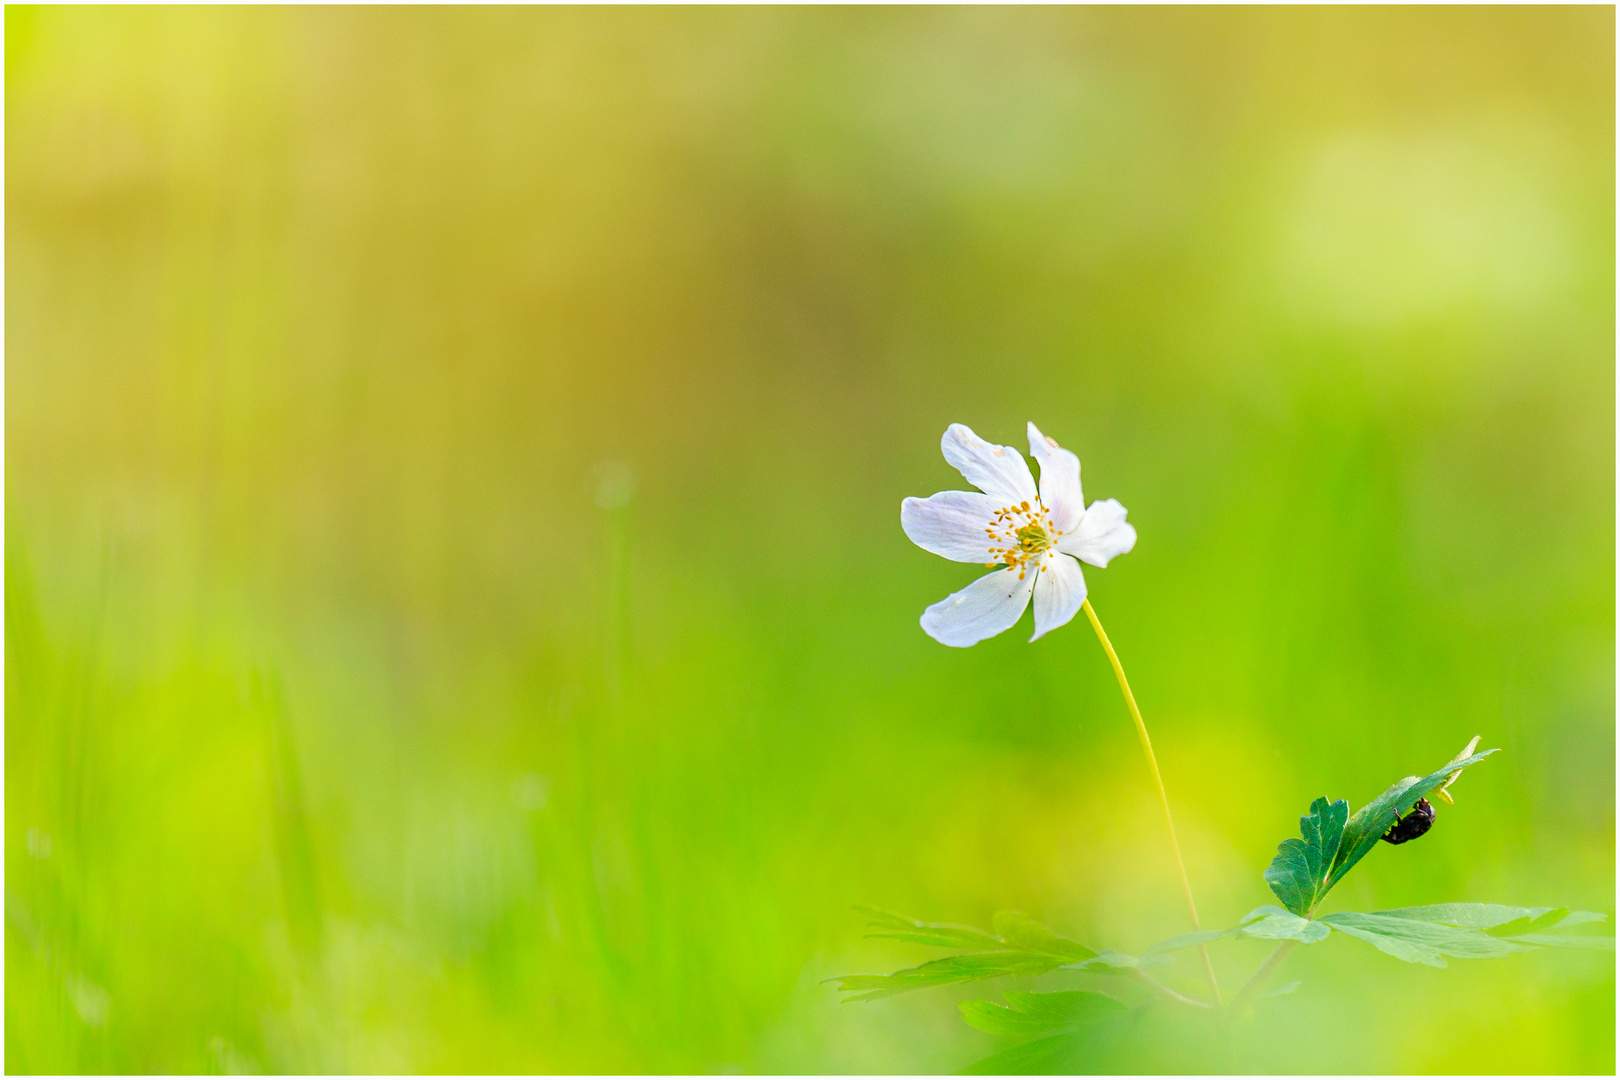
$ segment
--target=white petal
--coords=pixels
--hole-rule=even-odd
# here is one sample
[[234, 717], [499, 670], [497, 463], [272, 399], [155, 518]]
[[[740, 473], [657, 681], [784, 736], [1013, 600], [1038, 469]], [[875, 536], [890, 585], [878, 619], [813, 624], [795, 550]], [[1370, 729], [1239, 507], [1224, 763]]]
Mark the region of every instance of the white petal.
[[951, 424], [942, 437], [942, 452], [948, 463], [959, 470], [970, 483], [999, 501], [998, 505], [1008, 506], [1036, 500], [1039, 496], [1026, 459], [1015, 449], [986, 442], [965, 425]]
[[927, 499], [907, 498], [902, 503], [902, 527], [909, 538], [925, 550], [955, 561], [985, 563], [1002, 562], [1000, 558], [989, 553], [991, 540], [986, 531], [1000, 503], [990, 496], [976, 492], [947, 491], [935, 494]]
[[1056, 441], [1044, 436], [1031, 421], [1027, 427], [1032, 456], [1040, 466], [1039, 488], [1041, 500], [1048, 510], [1054, 527], [1066, 533], [1072, 530], [1082, 517], [1085, 507], [1081, 485], [1081, 466], [1077, 455], [1059, 447]]
[[1030, 572], [1020, 581], [1017, 569], [1007, 568], [981, 577], [968, 586], [928, 608], [920, 619], [922, 628], [935, 640], [949, 646], [966, 647], [1005, 631], [1016, 623], [1028, 605], [1036, 574]]
[[1067, 555], [1055, 554], [1044, 561], [1033, 591], [1035, 628], [1032, 642], [1048, 632], [1069, 622], [1079, 610], [1088, 593], [1080, 564]]
[[1127, 511], [1116, 499], [1095, 501], [1087, 510], [1075, 531], [1066, 533], [1058, 542], [1058, 549], [1095, 566], [1105, 567], [1111, 558], [1129, 552], [1136, 542], [1136, 530], [1125, 521]]

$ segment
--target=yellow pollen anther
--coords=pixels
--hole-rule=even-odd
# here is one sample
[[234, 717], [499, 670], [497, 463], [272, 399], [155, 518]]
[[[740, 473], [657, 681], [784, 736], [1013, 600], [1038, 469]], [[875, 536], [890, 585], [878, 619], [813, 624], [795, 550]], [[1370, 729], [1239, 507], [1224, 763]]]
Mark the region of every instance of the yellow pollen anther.
[[1047, 508], [1037, 502], [1033, 506], [1026, 501], [1016, 505], [999, 509], [986, 528], [987, 537], [993, 542], [986, 547], [988, 555], [1010, 569], [1018, 570], [1021, 581], [1032, 564], [1038, 569], [1055, 557], [1056, 538], [1063, 533], [1053, 527]]

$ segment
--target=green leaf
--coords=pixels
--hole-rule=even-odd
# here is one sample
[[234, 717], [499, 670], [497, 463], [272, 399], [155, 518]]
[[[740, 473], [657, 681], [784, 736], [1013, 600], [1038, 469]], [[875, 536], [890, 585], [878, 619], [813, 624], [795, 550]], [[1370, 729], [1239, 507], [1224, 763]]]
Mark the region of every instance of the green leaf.
[[1097, 952], [1076, 941], [1058, 936], [1044, 926], [1020, 912], [999, 912], [994, 917], [994, 928], [1007, 942], [1028, 951], [1062, 957], [1071, 962], [1083, 961], [1098, 956]]
[[[1492, 904], [1454, 903], [1410, 907], [1369, 913], [1339, 913], [1312, 920], [1271, 904], [1253, 909], [1233, 929], [1182, 934], [1151, 947], [1138, 964], [1146, 964], [1171, 952], [1233, 935], [1270, 940], [1294, 940], [1309, 944], [1326, 939], [1333, 928], [1374, 945], [1382, 951], [1407, 961], [1445, 967], [1445, 957], [1480, 958], [1503, 956], [1537, 947], [1555, 946], [1614, 950], [1614, 938], [1607, 936], [1544, 932], [1605, 920], [1605, 915], [1558, 908], [1525, 908]], [[1075, 967], [1090, 969], [1095, 961]]]
[[925, 923], [882, 909], [864, 908], [877, 930], [871, 935], [926, 944], [976, 949], [973, 953], [948, 957], [887, 975], [851, 975], [827, 980], [840, 983], [840, 990], [854, 992], [845, 1002], [870, 1000], [929, 987], [1013, 975], [1036, 975], [1067, 966], [1086, 968], [1093, 963], [1104, 968], [1136, 968], [1144, 964], [1133, 957], [1111, 952], [1100, 954], [1078, 942], [1059, 936], [1020, 912], [1003, 912], [995, 915], [996, 936], [969, 927]]
[[1491, 937], [1479, 930], [1392, 916], [1386, 913], [1366, 913], [1346, 912], [1325, 916], [1318, 922], [1370, 943], [1382, 951], [1403, 960], [1444, 968], [1444, 957], [1469, 958], [1497, 957], [1523, 951], [1526, 947], [1505, 939]]
[[1533, 911], [1506, 923], [1487, 928], [1485, 932], [1494, 937], [1516, 937], [1524, 934], [1541, 932], [1559, 925], [1570, 913], [1568, 907], [1559, 907], [1538, 914]]
[[1519, 921], [1530, 920], [1558, 909], [1542, 908], [1535, 909], [1493, 904], [1467, 903], [1448, 903], [1409, 907], [1379, 911], [1378, 915], [1473, 929], [1486, 930]]
[[1558, 926], [1561, 930], [1578, 925], [1608, 921], [1608, 916], [1596, 912], [1580, 911], [1572, 911]]
[[1004, 1006], [988, 1001], [971, 1001], [959, 1003], [964, 1019], [972, 1026], [992, 1034], [1005, 1035], [1043, 1035], [1072, 1030], [1123, 1013], [1124, 1005], [1108, 995], [1088, 991], [1071, 990], [1045, 993], [1007, 991], [1004, 996], [1009, 1004]]
[[1341, 799], [1330, 803], [1324, 798], [1318, 798], [1311, 803], [1310, 812], [1299, 819], [1302, 838], [1290, 838], [1279, 844], [1278, 853], [1264, 874], [1266, 882], [1288, 910], [1299, 916], [1307, 916], [1325, 891], [1327, 876], [1339, 851], [1348, 816], [1348, 803]]
[[1074, 1072], [1073, 1063], [1082, 1051], [1089, 1036], [1070, 1032], [1031, 1040], [987, 1057], [960, 1070], [960, 1075], [1023, 1075], [1064, 1074]]
[[1235, 935], [1267, 940], [1293, 939], [1306, 943], [1312, 943], [1325, 939], [1330, 933], [1329, 929], [1318, 922], [1303, 918], [1275, 905], [1266, 905], [1249, 912], [1236, 927], [1221, 931], [1205, 931], [1183, 934], [1155, 945], [1144, 953], [1142, 963], [1171, 952]]
[[1614, 951], [1615, 947], [1615, 939], [1611, 936], [1580, 934], [1527, 934], [1510, 939], [1523, 944], [1538, 946], [1573, 947]]
[[1335, 859], [1325, 885], [1317, 894], [1319, 900], [1358, 862], [1375, 846], [1403, 811], [1440, 786], [1452, 782], [1461, 770], [1482, 760], [1498, 750], [1494, 749], [1449, 762], [1439, 770], [1422, 778], [1408, 777], [1390, 786], [1379, 797], [1355, 812], [1345, 826]]
[[[1451, 785], [1462, 774], [1462, 767], [1455, 767], [1446, 777], [1442, 784], [1434, 792], [1438, 798], [1450, 805], [1454, 804], [1454, 800], [1448, 790]], [[1448, 768], [1456, 766], [1475, 752], [1482, 736], [1476, 735], [1470, 741], [1448, 764]]]
[[1103, 971], [1107, 969], [1133, 970], [1157, 967], [1173, 963], [1168, 957], [1154, 956], [1139, 958], [1112, 950], [1104, 950], [1091, 959], [1066, 966], [1075, 970], [1092, 971]]
[[1566, 907], [1550, 908], [1525, 908], [1503, 905], [1464, 903], [1453, 903], [1395, 909], [1374, 913], [1379, 915], [1481, 930], [1494, 937], [1521, 939], [1525, 934], [1539, 934], [1555, 928], [1562, 930], [1581, 925], [1605, 921], [1607, 916], [1595, 912], [1571, 911]]
[[1579, 925], [1608, 921], [1609, 917], [1601, 913], [1584, 911], [1571, 911], [1567, 917], [1558, 924], [1558, 929], [1565, 929]]
[[[1443, 966], [1438, 955], [1464, 957], [1499, 956], [1533, 947], [1571, 947], [1613, 950], [1613, 937], [1582, 934], [1545, 933], [1554, 928], [1562, 929], [1604, 920], [1605, 916], [1590, 912], [1572, 912], [1565, 908], [1524, 908], [1494, 904], [1452, 903], [1387, 910], [1368, 914], [1349, 913], [1325, 917], [1323, 921], [1353, 936], [1358, 936], [1403, 959]], [[1400, 922], [1406, 924], [1402, 944], [1390, 946], [1388, 930]], [[1382, 940], [1367, 934], [1383, 934]]]
[[1302, 984], [1298, 979], [1275, 989], [1261, 993], [1258, 999], [1263, 999], [1279, 997], [1290, 994], [1298, 990]]
[[1064, 965], [1063, 958], [1018, 951], [1000, 951], [948, 957], [886, 975], [856, 975], [836, 977], [840, 991], [856, 991], [846, 1002], [871, 1000], [930, 987], [1014, 975], [1034, 975], [1046, 973]]
[[1124, 1011], [1125, 1005], [1110, 995], [1092, 991], [1070, 990], [1053, 992], [1005, 991], [1003, 997], [1014, 1008], [1027, 1014], [1054, 1017], [1065, 1016], [1083, 1023], [1100, 1020]]
[[982, 950], [1003, 950], [1007, 944], [1003, 939], [973, 928], [951, 924], [921, 922], [893, 912], [873, 907], [859, 907], [869, 917], [872, 930], [867, 936], [896, 939], [918, 944]]
[[1552, 909], [1530, 909], [1527, 915], [1508, 923], [1495, 926], [1485, 931], [1492, 936], [1508, 937], [1521, 942], [1545, 937], [1554, 943], [1563, 944], [1574, 938], [1608, 941], [1609, 945], [1584, 945], [1593, 948], [1612, 948], [1612, 937], [1602, 938], [1595, 935], [1546, 934], [1545, 931], [1556, 929], [1563, 930], [1589, 923], [1605, 921], [1606, 917], [1598, 913], [1582, 911], [1571, 912], [1568, 908], [1561, 907]]
[[1245, 936], [1265, 940], [1277, 940], [1290, 939], [1309, 944], [1324, 940], [1329, 934], [1329, 929], [1320, 922], [1307, 919], [1271, 905], [1267, 905], [1250, 912], [1239, 926], [1239, 932]]

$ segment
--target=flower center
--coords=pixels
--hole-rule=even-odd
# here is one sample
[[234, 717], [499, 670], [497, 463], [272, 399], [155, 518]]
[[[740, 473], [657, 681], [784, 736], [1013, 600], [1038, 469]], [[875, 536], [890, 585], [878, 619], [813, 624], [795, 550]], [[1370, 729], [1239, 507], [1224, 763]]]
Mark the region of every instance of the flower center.
[[1063, 533], [1053, 527], [1047, 509], [1037, 500], [1033, 505], [1028, 501], [999, 509], [985, 530], [989, 539], [988, 552], [992, 560], [987, 566], [1002, 564], [1018, 569], [1020, 581], [1032, 564], [1038, 569], [1041, 560], [1054, 557], [1056, 541]]

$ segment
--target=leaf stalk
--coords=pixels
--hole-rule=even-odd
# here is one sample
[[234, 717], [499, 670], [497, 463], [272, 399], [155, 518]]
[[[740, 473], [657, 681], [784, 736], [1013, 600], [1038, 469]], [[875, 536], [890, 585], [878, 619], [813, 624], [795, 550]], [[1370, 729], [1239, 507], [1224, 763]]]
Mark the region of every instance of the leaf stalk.
[[1155, 992], [1175, 1002], [1199, 1008], [1212, 1008], [1210, 1003], [1181, 994], [1143, 972], [1139, 970], [1133, 973], [1136, 980], [1151, 988]]
[[[1110, 661], [1135, 725], [1157, 789], [1182, 885], [1187, 906], [1194, 932], [1202, 929], [1175, 829], [1166, 791], [1146, 726], [1128, 683], [1123, 667], [1095, 611], [1087, 598], [1082, 605], [1094, 630]], [[1208, 981], [1217, 1007], [1222, 1003], [1221, 994], [1206, 945], [1200, 943], [1199, 948]]]
[[1291, 950], [1300, 943], [1291, 939], [1283, 942], [1276, 948], [1251, 978], [1232, 999], [1229, 1008], [1235, 1011], [1247, 1004], [1261, 989], [1265, 981], [1283, 961]]

